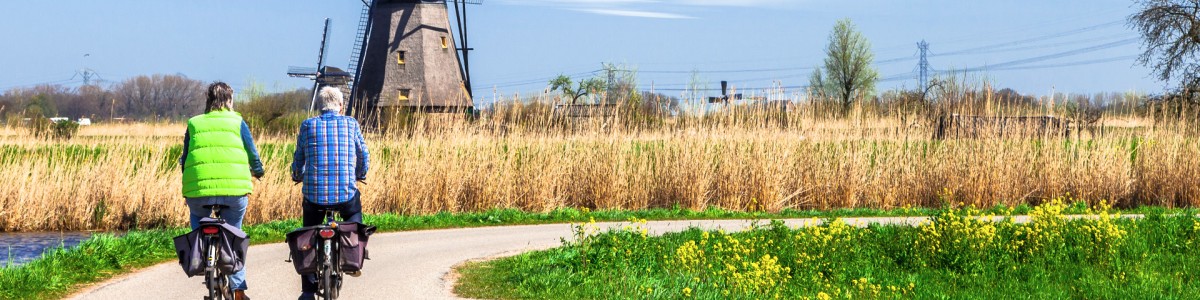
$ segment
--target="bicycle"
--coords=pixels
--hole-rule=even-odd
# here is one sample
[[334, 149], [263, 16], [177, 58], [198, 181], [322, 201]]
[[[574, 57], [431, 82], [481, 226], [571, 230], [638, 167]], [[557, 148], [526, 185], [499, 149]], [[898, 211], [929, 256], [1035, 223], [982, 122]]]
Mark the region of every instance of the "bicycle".
[[222, 238], [220, 235], [222, 229], [219, 224], [224, 224], [224, 220], [220, 215], [220, 211], [229, 207], [224, 205], [207, 205], [202, 206], [211, 210], [210, 218], [217, 220], [214, 222], [203, 222], [198, 229], [203, 235], [203, 244], [205, 263], [205, 279], [204, 284], [208, 290], [208, 296], [204, 297], [205, 300], [225, 300], [234, 299], [234, 292], [231, 285], [231, 274], [226, 274], [217, 267], [217, 263], [221, 258], [221, 253], [217, 248]]
[[318, 269], [317, 273], [318, 295], [327, 300], [336, 300], [340, 291], [344, 274], [341, 269], [340, 256], [340, 243], [337, 241], [340, 235], [337, 229], [338, 225], [334, 217], [338, 214], [338, 210], [333, 208], [320, 208], [324, 215], [323, 223], [316, 228], [320, 241], [321, 247], [320, 251], [321, 255], [318, 255]]

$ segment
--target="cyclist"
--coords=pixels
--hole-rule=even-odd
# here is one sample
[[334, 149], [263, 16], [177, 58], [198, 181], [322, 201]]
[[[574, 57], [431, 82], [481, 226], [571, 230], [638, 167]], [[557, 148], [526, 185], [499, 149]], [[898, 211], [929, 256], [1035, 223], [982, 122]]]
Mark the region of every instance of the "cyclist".
[[[248, 195], [252, 193], [251, 177], [260, 178], [264, 175], [264, 169], [248, 127], [239, 114], [233, 111], [232, 88], [224, 82], [215, 82], [208, 86], [205, 113], [188, 119], [180, 162], [183, 175], [182, 191], [190, 211], [190, 225], [194, 231], [202, 218], [210, 215], [209, 205], [227, 206], [220, 211], [221, 217], [230, 225], [240, 229], [248, 203]], [[250, 299], [245, 294], [247, 287], [244, 268], [231, 276], [230, 283], [234, 291], [234, 300]]]
[[[354, 181], [365, 181], [368, 169], [368, 151], [357, 120], [352, 117], [342, 115], [344, 99], [340, 90], [332, 87], [323, 87], [318, 94], [322, 109], [319, 116], [305, 120], [300, 127], [291, 170], [292, 180], [297, 183], [303, 182], [303, 226], [312, 226], [325, 222], [321, 208], [335, 208], [346, 222], [362, 222], [360, 194]], [[299, 300], [314, 299], [318, 288], [316, 274], [305, 274], [301, 276], [302, 293]], [[347, 275], [356, 276], [360, 275], [356, 272]]]

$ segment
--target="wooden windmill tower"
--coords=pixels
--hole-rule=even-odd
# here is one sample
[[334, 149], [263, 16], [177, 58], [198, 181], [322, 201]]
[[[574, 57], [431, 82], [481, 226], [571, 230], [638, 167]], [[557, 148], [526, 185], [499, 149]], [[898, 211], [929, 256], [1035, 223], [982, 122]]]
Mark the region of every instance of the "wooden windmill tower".
[[[468, 4], [480, 4], [480, 0], [446, 0], [432, 1], [410, 0], [367, 0], [360, 20], [359, 31], [349, 70], [354, 77], [348, 112], [362, 119], [369, 118], [381, 109], [394, 108], [436, 112], [469, 111], [473, 109], [470, 87], [469, 67], [466, 27], [466, 9]], [[453, 7], [458, 30], [457, 35], [450, 28], [449, 5]]]

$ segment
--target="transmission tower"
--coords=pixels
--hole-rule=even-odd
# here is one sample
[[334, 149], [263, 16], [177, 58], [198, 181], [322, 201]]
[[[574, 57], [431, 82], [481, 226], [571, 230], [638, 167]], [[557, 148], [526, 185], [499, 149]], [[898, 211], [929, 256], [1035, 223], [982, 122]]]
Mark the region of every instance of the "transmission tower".
[[89, 68], [84, 68], [77, 71], [75, 75], [71, 78], [72, 80], [78, 77], [82, 78], [84, 85], [91, 85], [93, 77], [99, 77], [97, 73], [93, 70]]
[[918, 67], [919, 69], [919, 78], [921, 90], [923, 93], [928, 87], [929, 73], [930, 65], [927, 59], [928, 50], [929, 44], [924, 40], [923, 40], [917, 44], [920, 52], [920, 58]]

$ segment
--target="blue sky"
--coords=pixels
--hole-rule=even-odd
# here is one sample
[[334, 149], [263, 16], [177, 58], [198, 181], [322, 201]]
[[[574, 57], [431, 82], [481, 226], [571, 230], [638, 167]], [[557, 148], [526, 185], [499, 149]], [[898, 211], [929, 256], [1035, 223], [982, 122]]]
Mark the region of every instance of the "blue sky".
[[[600, 69], [603, 62], [614, 62], [638, 71], [639, 84], [673, 94], [691, 81], [695, 70], [701, 82], [728, 80], [744, 89], [767, 87], [776, 82], [784, 86], [806, 86], [810, 68], [820, 64], [829, 30], [839, 18], [850, 18], [872, 43], [881, 77], [892, 79], [878, 84], [881, 89], [916, 86], [917, 42], [925, 39], [930, 45], [930, 62], [935, 70], [973, 69], [999, 86], [1033, 94], [1137, 91], [1158, 92], [1164, 86], [1133, 60], [1140, 51], [1137, 35], [1122, 22], [1134, 9], [1131, 1], [966, 1], [696, 0], [483, 0], [484, 4], [470, 7], [471, 63], [477, 98], [542, 91], [548, 78], [558, 74], [585, 74]], [[309, 86], [310, 81], [286, 77], [287, 66], [314, 66], [324, 17], [332, 18], [334, 24], [328, 61], [332, 66], [347, 66], [362, 4], [357, 0], [173, 0], [40, 1], [10, 0], [0, 21], [6, 41], [0, 44], [0, 90], [46, 82], [78, 85], [80, 80], [68, 80], [82, 67], [94, 69], [104, 81], [114, 82], [141, 74], [182, 74], [205, 81], [222, 80], [242, 89], [252, 82], [265, 84], [270, 91]]]

